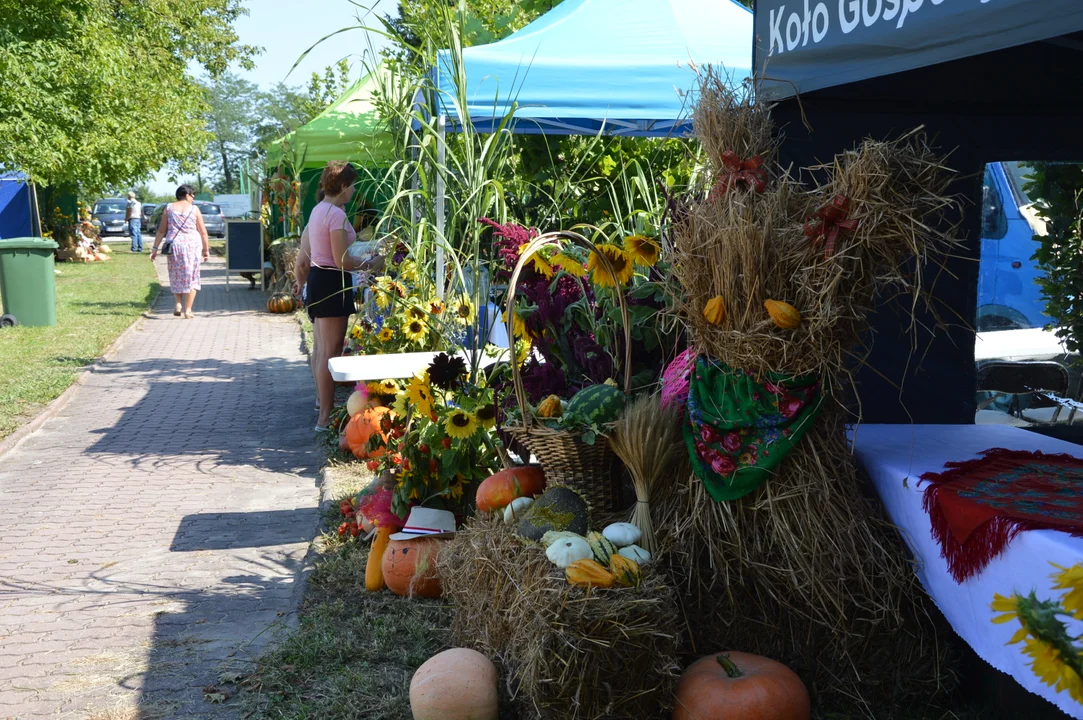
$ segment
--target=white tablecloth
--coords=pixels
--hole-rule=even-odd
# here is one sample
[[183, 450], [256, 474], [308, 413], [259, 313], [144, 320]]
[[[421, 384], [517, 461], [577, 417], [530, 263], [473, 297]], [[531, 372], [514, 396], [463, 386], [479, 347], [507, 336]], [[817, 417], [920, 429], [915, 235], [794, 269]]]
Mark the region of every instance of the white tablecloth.
[[1028, 329], [993, 331], [977, 333], [975, 347], [975, 359], [979, 361], [984, 360], [997, 359], [1023, 361], [1049, 360], [1069, 354], [1061, 340], [1051, 331], [1047, 331], [1041, 328]]
[[929, 516], [922, 508], [922, 488], [918, 488], [918, 478], [925, 472], [942, 470], [947, 462], [973, 459], [983, 450], [999, 447], [1083, 456], [1082, 447], [1012, 427], [965, 425], [864, 425], [857, 428], [854, 451], [872, 479], [889, 514], [902, 533], [914, 555], [918, 578], [957, 633], [988, 663], [1016, 679], [1025, 688], [1051, 701], [1071, 716], [1083, 719], [1083, 705], [1041, 683], [1029, 666], [1030, 659], [1021, 653], [1022, 643], [1006, 645], [1019, 626], [1017, 621], [996, 625], [990, 621], [997, 614], [989, 608], [995, 592], [1007, 596], [1015, 589], [1024, 595], [1035, 589], [1039, 599], [1062, 597], [1065, 591], [1051, 589], [1051, 561], [1067, 568], [1083, 560], [1083, 539], [1050, 529], [1020, 533], [1002, 555], [992, 561], [982, 572], [959, 584], [949, 575], [938, 544], [932, 538]]

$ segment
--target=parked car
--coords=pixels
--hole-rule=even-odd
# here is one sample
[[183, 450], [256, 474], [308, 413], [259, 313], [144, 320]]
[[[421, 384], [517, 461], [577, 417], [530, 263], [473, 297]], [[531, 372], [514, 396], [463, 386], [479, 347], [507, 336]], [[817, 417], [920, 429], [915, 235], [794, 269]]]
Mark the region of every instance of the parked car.
[[[225, 236], [225, 218], [220, 207], [215, 204], [197, 200], [195, 204], [203, 215], [204, 223], [209, 236], [221, 238]], [[156, 206], [151, 217], [151, 228], [157, 229], [168, 203]]]
[[96, 201], [92, 211], [92, 221], [102, 236], [113, 235], [129, 235], [129, 229], [125, 220], [127, 205], [127, 198], [104, 198]]
[[222, 210], [219, 205], [206, 202], [195, 202], [196, 206], [200, 209], [208, 235], [220, 238], [225, 238], [226, 220]]
[[1040, 243], [1034, 238], [1045, 234], [1044, 223], [1035, 215], [1031, 200], [1022, 188], [1027, 169], [1016, 162], [996, 162], [986, 165], [983, 188], [982, 231], [976, 326], [979, 332], [988, 331], [1039, 328], [1051, 322], [1051, 318], [1045, 314], [1045, 303], [1036, 280], [1042, 274], [1033, 257]]
[[158, 205], [154, 203], [143, 203], [141, 212], [142, 228], [142, 233], [153, 233], [158, 228], [151, 226], [153, 214]]

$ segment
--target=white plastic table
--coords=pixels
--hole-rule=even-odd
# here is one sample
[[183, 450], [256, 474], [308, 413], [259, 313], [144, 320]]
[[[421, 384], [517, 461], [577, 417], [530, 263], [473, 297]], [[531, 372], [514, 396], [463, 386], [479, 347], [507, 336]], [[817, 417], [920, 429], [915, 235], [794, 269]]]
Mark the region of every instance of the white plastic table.
[[[866, 469], [888, 513], [912, 551], [919, 580], [959, 636], [993, 667], [1012, 676], [1024, 688], [1051, 701], [1074, 718], [1083, 718], [1083, 707], [1067, 695], [1041, 683], [1029, 666], [1030, 659], [1021, 652], [1022, 644], [1006, 644], [1020, 626], [1016, 621], [1000, 624], [990, 622], [997, 613], [990, 608], [995, 592], [1008, 597], [1014, 590], [1025, 595], [1034, 590], [1040, 599], [1063, 597], [1064, 591], [1051, 589], [1052, 561], [1066, 568], [1083, 561], [1083, 539], [1055, 530], [1023, 531], [1012, 540], [1005, 551], [979, 573], [958, 584], [949, 574], [938, 543], [932, 537], [929, 515], [922, 509], [923, 490], [918, 481], [922, 473], [942, 470], [947, 462], [975, 459], [983, 449], [1002, 448], [1060, 453], [1083, 457], [1083, 447], [1013, 427], [990, 425], [863, 425], [858, 428], [854, 445], [855, 454]], [[1068, 629], [1078, 635], [1081, 625], [1072, 623]]]
[[996, 359], [1011, 360], [1049, 360], [1068, 354], [1061, 340], [1051, 331], [1047, 331], [1041, 328], [995, 331], [977, 333], [975, 347], [975, 359], [979, 361]]
[[[411, 377], [425, 370], [436, 355], [441, 354], [436, 352], [414, 352], [371, 355], [344, 356], [330, 359], [327, 364], [335, 382], [355, 382], [388, 379], [402, 379]], [[502, 359], [498, 356], [494, 358], [482, 355], [480, 366], [487, 367]], [[465, 352], [455, 353], [464, 359], [469, 367], [472, 361], [470, 354]]]

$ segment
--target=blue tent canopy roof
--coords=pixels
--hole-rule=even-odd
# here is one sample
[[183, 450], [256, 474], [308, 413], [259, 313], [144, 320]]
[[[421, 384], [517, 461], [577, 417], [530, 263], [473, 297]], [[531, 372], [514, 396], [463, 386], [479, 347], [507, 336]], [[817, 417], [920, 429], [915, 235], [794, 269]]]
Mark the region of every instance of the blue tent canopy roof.
[[[608, 134], [654, 136], [687, 131], [691, 106], [688, 96], [697, 86], [693, 65], [715, 65], [739, 82], [749, 76], [752, 59], [752, 12], [732, 0], [564, 0], [561, 4], [516, 33], [496, 43], [463, 49], [463, 61], [467, 83], [467, 113], [479, 132], [493, 131], [514, 103], [518, 103], [515, 132], [557, 134], [593, 134], [603, 127]], [[453, 125], [459, 118], [450, 51], [439, 52], [435, 79], [444, 111]]]

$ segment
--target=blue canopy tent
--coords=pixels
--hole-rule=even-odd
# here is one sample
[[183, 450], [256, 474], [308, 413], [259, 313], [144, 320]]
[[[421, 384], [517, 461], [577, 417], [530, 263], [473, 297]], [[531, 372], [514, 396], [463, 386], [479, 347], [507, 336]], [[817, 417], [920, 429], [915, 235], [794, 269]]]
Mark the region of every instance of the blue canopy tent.
[[[698, 79], [691, 65], [712, 65], [726, 72], [735, 84], [751, 75], [753, 14], [734, 0], [566, 0], [514, 34], [498, 42], [463, 49], [461, 67], [457, 67], [450, 50], [439, 50], [433, 76], [438, 105], [439, 157], [443, 161], [443, 131], [461, 128], [460, 110], [464, 110], [476, 132], [494, 132], [514, 106], [511, 132], [530, 134], [599, 134], [648, 137], [681, 135], [691, 131], [690, 100]], [[443, 177], [437, 176], [437, 212], [439, 232], [443, 233]], [[465, 77], [466, 108], [458, 108], [455, 77], [461, 72]], [[443, 247], [436, 248], [437, 276], [443, 278]]]
[[[469, 118], [477, 132], [493, 131], [516, 102], [513, 132], [536, 134], [606, 134], [632, 136], [663, 136], [690, 131], [688, 95], [696, 88], [696, 76], [690, 66], [711, 64], [725, 69], [737, 83], [749, 76], [752, 57], [752, 12], [732, 0], [564, 0], [560, 5], [512, 35], [495, 43], [463, 49], [462, 58]], [[434, 79], [442, 112], [453, 130], [458, 122], [452, 53], [445, 50], [439, 52]]]
[[36, 236], [40, 234], [40, 230], [33, 186], [24, 174], [16, 172], [0, 172], [0, 239]]

